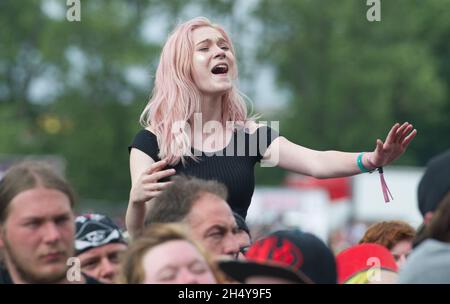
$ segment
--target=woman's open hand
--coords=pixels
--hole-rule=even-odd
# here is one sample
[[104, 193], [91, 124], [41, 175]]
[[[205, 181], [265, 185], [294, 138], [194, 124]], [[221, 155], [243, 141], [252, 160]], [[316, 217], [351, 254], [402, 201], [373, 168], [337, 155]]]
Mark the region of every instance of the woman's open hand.
[[377, 139], [375, 151], [371, 153], [368, 158], [369, 165], [371, 168], [376, 168], [388, 165], [402, 155], [406, 150], [412, 139], [416, 136], [417, 132], [410, 123], [406, 122], [401, 125], [397, 123], [393, 126], [388, 134], [386, 139], [384, 143], [379, 139]]

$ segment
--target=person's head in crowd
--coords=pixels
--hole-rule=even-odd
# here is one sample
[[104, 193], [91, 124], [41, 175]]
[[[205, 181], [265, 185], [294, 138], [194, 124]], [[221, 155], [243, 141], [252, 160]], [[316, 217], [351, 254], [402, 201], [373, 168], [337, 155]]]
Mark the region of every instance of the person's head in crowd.
[[336, 256], [338, 279], [338, 284], [388, 284], [395, 283], [398, 277], [397, 273], [398, 269], [396, 262], [390, 251], [385, 247], [381, 245], [373, 243], [365, 243], [350, 247], [340, 253]]
[[412, 242], [415, 235], [415, 229], [407, 223], [402, 221], [383, 221], [372, 225], [369, 227], [359, 243], [374, 243], [379, 244], [389, 249], [396, 261], [398, 268], [400, 268], [405, 263], [406, 259], [412, 250]]
[[207, 251], [215, 256], [226, 255], [237, 257], [239, 250], [239, 245], [236, 237], [237, 227], [233, 214], [226, 200], [227, 196], [227, 192], [226, 187], [218, 182], [211, 180], [207, 181], [192, 177], [178, 176], [172, 178], [173, 183], [166, 188], [160, 195], [155, 198], [145, 220], [145, 227], [155, 223], [169, 223], [178, 222], [186, 224], [189, 230], [191, 237], [202, 244]]
[[414, 249], [404, 266], [399, 273], [399, 283], [404, 284], [450, 284], [450, 195], [447, 195], [439, 205], [430, 221], [420, 236], [420, 239], [416, 239], [418, 245]]
[[213, 284], [223, 281], [223, 276], [204, 250], [183, 231], [185, 227], [179, 224], [153, 224], [145, 230], [143, 234], [130, 245], [122, 260], [119, 278], [119, 283], [132, 284]]
[[441, 242], [450, 243], [450, 191], [449, 194], [445, 196], [443, 200], [439, 205], [432, 218], [428, 224], [423, 230], [421, 234], [416, 237], [415, 242], [417, 245], [426, 239], [433, 239]]
[[439, 205], [429, 223], [424, 228], [423, 232], [415, 239], [416, 246], [399, 274], [399, 283], [404, 284], [450, 284], [450, 195], [447, 194]]
[[4, 263], [11, 283], [68, 283], [66, 274], [68, 269], [67, 260], [74, 255], [74, 235], [75, 229], [73, 208], [75, 200], [73, 192], [69, 184], [48, 165], [43, 163], [27, 161], [13, 166], [8, 170], [0, 181], [0, 248], [3, 252]]
[[245, 259], [245, 254], [249, 248], [252, 242], [249, 228], [245, 221], [245, 219], [237, 213], [233, 211], [233, 213], [238, 229], [236, 236], [238, 239], [239, 248], [239, 252], [238, 259]]
[[312, 283], [327, 284], [335, 284], [337, 280], [337, 276], [335, 259], [332, 252], [322, 241], [312, 234], [302, 232], [298, 230], [282, 230], [271, 234], [254, 242], [247, 252], [245, 261], [221, 261], [218, 266], [230, 277], [237, 281], [249, 284], [260, 283], [264, 284], [285, 283], [293, 283], [308, 284]]
[[448, 150], [435, 156], [428, 162], [426, 170], [419, 183], [418, 188], [418, 197], [419, 209], [424, 219], [424, 223], [428, 224], [432, 217], [434, 212], [446, 196], [450, 196], [450, 150]]
[[80, 259], [81, 265], [81, 270], [86, 274], [98, 280], [103, 283], [113, 283], [114, 279], [118, 272], [120, 264], [120, 256], [127, 248], [127, 243], [119, 227], [107, 216], [99, 214], [85, 214], [77, 217], [75, 221], [76, 227], [75, 244], [76, 256]]

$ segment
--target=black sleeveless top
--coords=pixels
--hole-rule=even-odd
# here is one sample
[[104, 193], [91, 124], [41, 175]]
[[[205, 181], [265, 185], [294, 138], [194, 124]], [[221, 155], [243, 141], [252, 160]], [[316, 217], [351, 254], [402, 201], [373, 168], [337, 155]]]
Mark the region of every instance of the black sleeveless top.
[[[173, 167], [168, 166], [167, 169], [174, 168], [177, 174], [183, 174], [207, 180], [215, 180], [224, 184], [228, 190], [228, 202], [232, 210], [240, 215], [245, 219], [255, 187], [254, 167], [257, 162], [260, 162], [267, 148], [279, 134], [268, 126], [264, 126], [257, 129], [254, 133], [250, 134], [241, 129], [235, 130], [229, 143], [223, 150], [210, 153], [206, 152], [197, 151], [192, 148], [192, 152], [198, 157], [197, 161], [187, 157], [185, 166], [180, 162]], [[161, 159], [158, 157], [159, 149], [156, 135], [145, 129], [138, 132], [129, 148], [136, 148], [147, 154], [156, 162]]]

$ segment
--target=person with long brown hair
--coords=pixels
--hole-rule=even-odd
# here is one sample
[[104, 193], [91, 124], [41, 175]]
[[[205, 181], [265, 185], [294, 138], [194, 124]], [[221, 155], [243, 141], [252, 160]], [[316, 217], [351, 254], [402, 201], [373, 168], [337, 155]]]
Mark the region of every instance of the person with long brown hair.
[[82, 273], [71, 259], [75, 253], [74, 247], [75, 233], [74, 213], [75, 195], [69, 183], [50, 165], [42, 162], [27, 161], [13, 165], [7, 170], [0, 182], [0, 250], [3, 255], [3, 261], [0, 261], [0, 284], [39, 284], [98, 283], [98, 281]]

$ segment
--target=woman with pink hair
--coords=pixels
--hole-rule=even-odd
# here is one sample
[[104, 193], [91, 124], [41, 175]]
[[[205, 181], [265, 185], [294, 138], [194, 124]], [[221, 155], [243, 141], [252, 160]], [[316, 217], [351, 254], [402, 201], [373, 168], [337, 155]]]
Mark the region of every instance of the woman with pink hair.
[[233, 210], [245, 218], [254, 190], [254, 165], [259, 162], [266, 166], [277, 166], [295, 172], [320, 178], [348, 176], [377, 169], [390, 163], [401, 155], [417, 133], [410, 123], [394, 124], [384, 143], [377, 139], [375, 151], [366, 153], [351, 153], [335, 151], [316, 151], [298, 145], [279, 135], [274, 129], [256, 123], [255, 118], [248, 115], [244, 98], [235, 85], [238, 73], [233, 44], [224, 29], [201, 16], [179, 25], [169, 37], [163, 48], [156, 74], [153, 94], [139, 119], [144, 128], [138, 133], [130, 147], [130, 168], [132, 184], [126, 218], [127, 227], [132, 236], [142, 230], [146, 212], [151, 206], [151, 199], [156, 196], [170, 183], [169, 176], [176, 174], [192, 175], [200, 178], [218, 180], [226, 185], [229, 193], [228, 202]]

